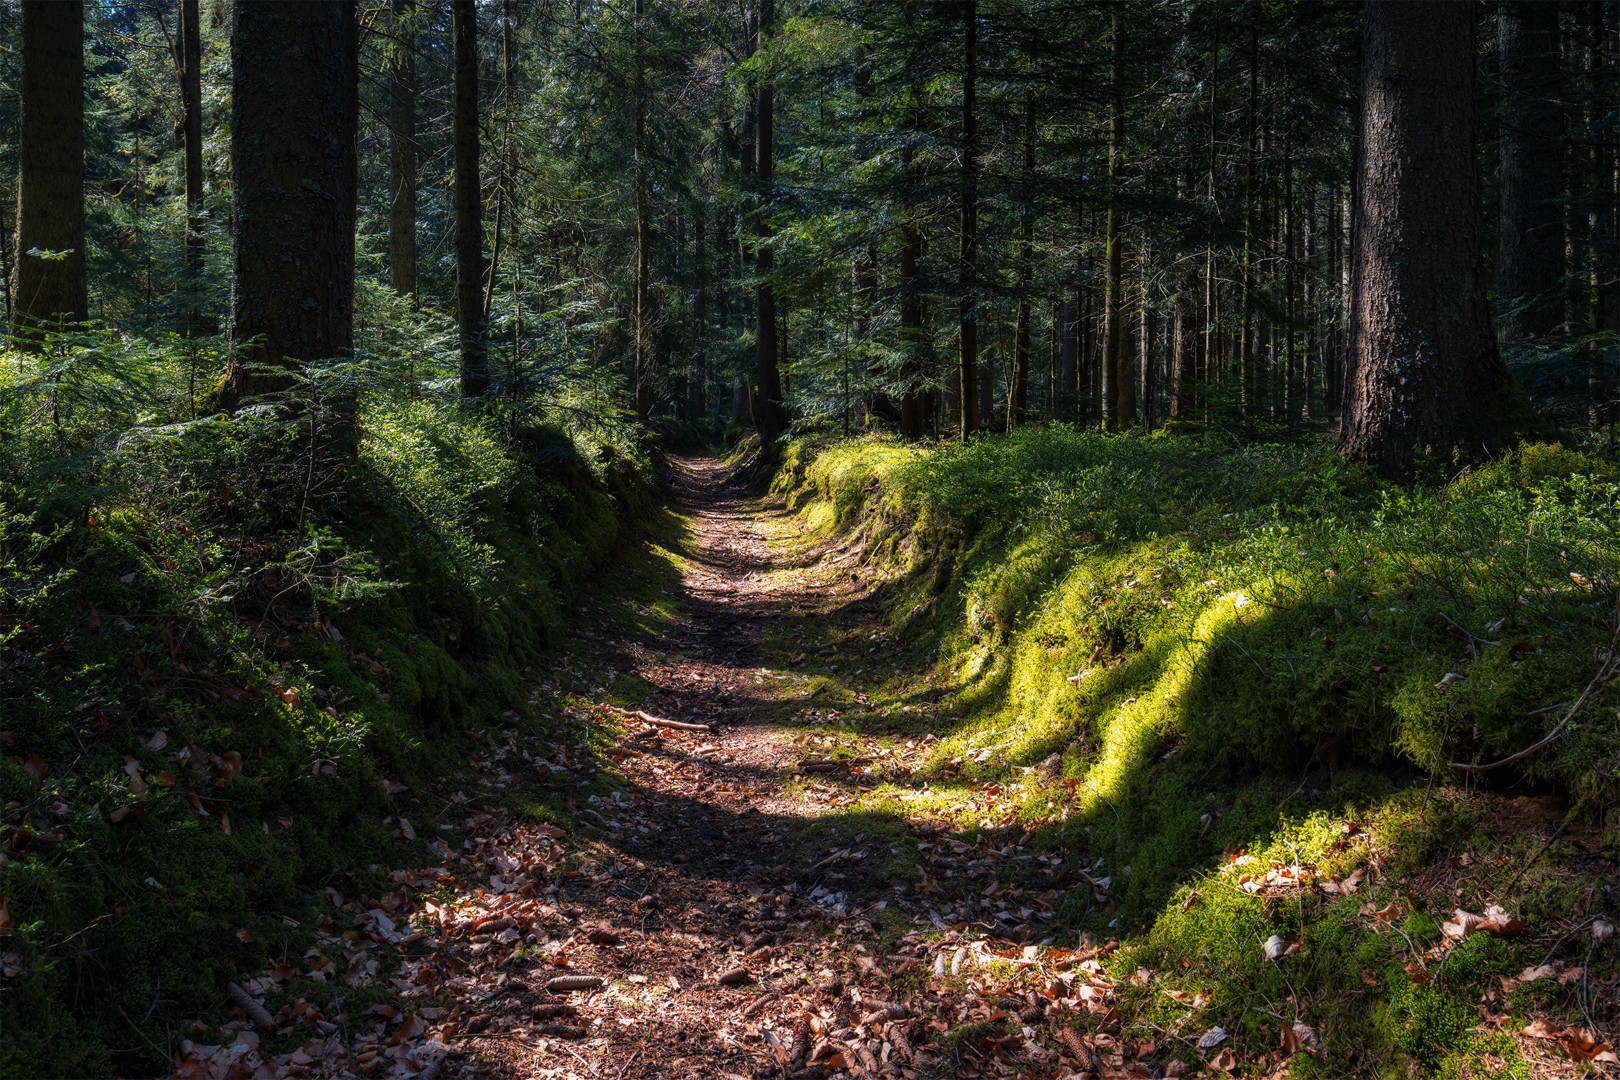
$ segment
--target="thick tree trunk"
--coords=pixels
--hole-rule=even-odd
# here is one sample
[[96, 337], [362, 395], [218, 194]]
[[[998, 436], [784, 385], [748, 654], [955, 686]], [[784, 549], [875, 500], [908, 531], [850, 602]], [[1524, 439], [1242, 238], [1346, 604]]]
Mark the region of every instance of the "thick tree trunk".
[[1364, 11], [1360, 172], [1352, 255], [1350, 358], [1342, 450], [1387, 478], [1410, 477], [1425, 456], [1445, 463], [1508, 443], [1529, 412], [1498, 354], [1483, 282], [1474, 144], [1474, 31], [1472, 6], [1443, 0], [1372, 0]]
[[960, 435], [965, 440], [977, 433], [979, 427], [977, 381], [978, 358], [976, 298], [973, 294], [976, 276], [977, 237], [976, 232], [976, 102], [977, 0], [965, 0], [963, 11], [962, 177], [960, 215], [959, 279], [962, 292], [959, 308], [959, 359]]
[[413, 298], [413, 308], [418, 300], [417, 269], [416, 206], [417, 164], [415, 58], [415, 0], [391, 0], [395, 38], [389, 72], [390, 106], [390, 284], [396, 294]]
[[490, 392], [491, 382], [482, 314], [483, 250], [477, 47], [477, 8], [475, 0], [452, 0], [453, 71], [453, 113], [454, 195], [456, 226], [457, 308], [460, 349], [460, 391], [464, 398], [481, 398]]
[[1501, 218], [1497, 289], [1504, 310], [1499, 329], [1504, 342], [1538, 338], [1554, 332], [1564, 316], [1564, 302], [1557, 289], [1564, 270], [1563, 199], [1563, 108], [1560, 100], [1559, 5], [1540, 1], [1508, 0], [1499, 9], [1499, 43], [1503, 84], [1500, 143], [1500, 184]]
[[[23, 347], [32, 347], [33, 336], [24, 332], [27, 328], [54, 324], [59, 317], [75, 323], [88, 317], [85, 251], [83, 38], [84, 10], [82, 3], [23, 0], [21, 25], [21, 110], [19, 120], [17, 227], [12, 289], [13, 325]], [[34, 250], [64, 255], [49, 257], [29, 253]]]
[[352, 348], [357, 179], [358, 35], [354, 4], [309, 0], [236, 0], [231, 44], [233, 71], [231, 142], [233, 181], [233, 274], [230, 333], [234, 354], [220, 391], [224, 404], [286, 388], [288, 379], [268, 369], [293, 367], [303, 362], [346, 357]]

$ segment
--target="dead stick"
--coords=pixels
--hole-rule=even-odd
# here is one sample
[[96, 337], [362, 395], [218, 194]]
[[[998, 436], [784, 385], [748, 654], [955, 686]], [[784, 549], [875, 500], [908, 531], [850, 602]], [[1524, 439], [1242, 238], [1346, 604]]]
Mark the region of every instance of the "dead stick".
[[1481, 765], [1455, 762], [1451, 763], [1451, 767], [1472, 772], [1490, 771], [1505, 766], [1528, 756], [1548, 745], [1557, 738], [1586, 701], [1596, 687], [1601, 684], [1620, 663], [1620, 651], [1613, 651], [1620, 643], [1620, 632], [1611, 643], [1611, 656], [1599, 669], [1597, 673], [1558, 725], [1543, 739], [1516, 753], [1492, 763]]
[[718, 733], [714, 724], [695, 724], [670, 720], [654, 716], [640, 710], [628, 710], [604, 703], [600, 707], [625, 717], [638, 719], [650, 725], [680, 730]]

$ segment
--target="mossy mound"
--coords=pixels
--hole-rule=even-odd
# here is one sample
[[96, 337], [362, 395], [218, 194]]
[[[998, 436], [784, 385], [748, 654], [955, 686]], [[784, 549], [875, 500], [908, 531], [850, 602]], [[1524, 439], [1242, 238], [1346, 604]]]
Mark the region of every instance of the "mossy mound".
[[469, 732], [495, 722], [545, 730], [534, 670], [585, 584], [618, 543], [628, 503], [644, 511], [650, 499], [646, 465], [552, 427], [513, 431], [451, 403], [420, 400], [364, 406], [357, 456], [308, 458], [296, 421], [265, 412], [132, 430], [113, 451], [83, 456], [79, 474], [63, 469], [55, 448], [12, 442], [0, 496], [0, 616], [4, 831], [0, 852], [7, 974], [0, 1004], [0, 1075], [137, 1075], [167, 1071], [151, 1044], [164, 1045], [184, 1015], [218, 1004], [225, 981], [307, 943], [312, 906], [325, 885], [358, 891], [383, 885], [379, 869], [407, 858], [409, 831], [388, 822], [400, 784], [422, 791], [470, 750]]

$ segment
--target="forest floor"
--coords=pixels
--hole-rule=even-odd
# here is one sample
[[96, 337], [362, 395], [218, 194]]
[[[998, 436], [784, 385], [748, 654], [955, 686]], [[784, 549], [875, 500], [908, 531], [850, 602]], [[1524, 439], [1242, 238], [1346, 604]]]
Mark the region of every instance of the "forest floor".
[[[1056, 1037], [1025, 1043], [1052, 1004], [1055, 985], [1097, 984], [1087, 1001], [1107, 995], [1107, 979], [1085, 953], [987, 937], [982, 927], [950, 926], [905, 869], [940, 830], [891, 815], [843, 812], [872, 778], [904, 767], [904, 744], [858, 755], [847, 736], [829, 737], [824, 660], [859, 640], [869, 653], [893, 654], [864, 599], [873, 583], [848, 569], [842, 552], [796, 545], [796, 517], [751, 495], [712, 457], [675, 459], [665, 480], [691, 532], [678, 586], [678, 617], [651, 634], [639, 627], [607, 626], [590, 657], [631, 714], [609, 757], [619, 758], [624, 785], [602, 810], [583, 809], [604, 828], [550, 904], [577, 917], [562, 946], [568, 967], [536, 954], [518, 988], [487, 1011], [490, 1035], [453, 1040], [467, 1075], [630, 1078], [978, 1074], [1057, 1075], [1065, 1049]], [[968, 873], [984, 873], [991, 894], [1021, 895], [1018, 880], [1045, 871], [1006, 838], [977, 845], [941, 838]], [[605, 989], [554, 995], [544, 987], [552, 977], [579, 972], [607, 979]], [[644, 724], [637, 713], [714, 728], [695, 732]], [[861, 706], [860, 675], [846, 671], [845, 691]], [[1097, 1047], [1133, 1057], [1135, 1047]]]
[[[562, 738], [547, 744], [509, 732], [486, 735], [466, 774], [414, 791], [397, 784], [395, 829], [442, 865], [392, 871], [398, 891], [359, 902], [327, 889], [333, 913], [309, 952], [243, 983], [237, 1014], [214, 1045], [185, 1044], [177, 1075], [214, 1078], [343, 1075], [488, 1078], [1047, 1077], [1281, 1076], [1323, 1042], [1309, 1025], [1277, 1017], [1275, 1050], [1235, 1050], [1195, 996], [1114, 962], [1115, 943], [1052, 929], [1047, 922], [1065, 891], [1090, 889], [1105, 901], [1108, 883], [1085, 855], [1038, 845], [999, 808], [996, 784], [963, 793], [948, 817], [915, 768], [934, 739], [936, 689], [917, 643], [894, 640], [872, 595], [880, 581], [845, 548], [812, 544], [791, 509], [752, 494], [713, 457], [673, 458], [665, 479], [677, 513], [621, 557], [536, 689], [536, 709], [555, 708]], [[1608, 1048], [1563, 1024], [1500, 1034], [1541, 1076], [1575, 1076]], [[1304, 888], [1348, 896], [1376, 876], [1379, 858], [1366, 834], [1346, 823], [1343, 845], [1364, 845], [1366, 867], [1340, 881], [1308, 882], [1275, 868], [1253, 887], [1290, 904]], [[585, 828], [570, 835], [510, 797], [546, 790]], [[1313, 1061], [1307, 1075], [1374, 1075], [1380, 1063], [1355, 1050], [1347, 1062]], [[1486, 1027], [1508, 1021], [1492, 990], [1479, 1008]], [[1429, 883], [1437, 901], [1463, 893], [1442, 873]], [[1370, 925], [1393, 918], [1394, 904], [1360, 913]], [[1561, 966], [1545, 973], [1578, 981], [1585, 969]]]

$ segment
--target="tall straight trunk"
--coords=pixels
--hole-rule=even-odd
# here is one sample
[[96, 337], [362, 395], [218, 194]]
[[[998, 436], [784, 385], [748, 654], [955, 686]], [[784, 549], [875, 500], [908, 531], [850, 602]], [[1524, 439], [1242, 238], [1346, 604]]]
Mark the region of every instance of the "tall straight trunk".
[[[762, 207], [756, 218], [756, 234], [762, 241], [755, 255], [755, 266], [758, 282], [756, 293], [756, 351], [760, 399], [757, 422], [763, 449], [768, 458], [773, 452], [772, 445], [785, 427], [785, 414], [778, 358], [779, 347], [774, 290], [770, 280], [774, 254], [768, 242], [772, 234]], [[756, 168], [761, 202], [768, 205], [772, 194], [773, 154], [774, 88], [769, 81], [759, 83], [756, 110]], [[760, 0], [760, 40], [771, 33], [774, 17], [774, 0]]]
[[[1202, 324], [1203, 338], [1198, 351], [1202, 360], [1199, 377], [1206, 386], [1216, 381], [1215, 365], [1218, 318], [1218, 283], [1216, 249], [1212, 241], [1206, 249], [1203, 282], [1204, 299]], [[1217, 213], [1216, 190], [1219, 109], [1218, 100], [1220, 35], [1219, 30], [1219, 8], [1212, 9], [1212, 36], [1209, 105], [1207, 190], [1208, 211], [1212, 216]]]
[[[1017, 307], [1012, 379], [1009, 390], [1008, 429], [1027, 422], [1028, 388], [1030, 372], [1031, 331], [1032, 313], [1031, 292], [1033, 288], [1034, 266], [1033, 242], [1034, 216], [1032, 207], [1025, 207], [1022, 216], [1022, 242], [1019, 255], [1019, 277], [1020, 295]], [[1032, 94], [1025, 101], [1024, 159], [1023, 163], [1024, 181], [1032, 199], [1035, 167], [1036, 105]]]
[[[13, 327], [23, 348], [37, 348], [37, 336], [27, 331], [63, 318], [76, 323], [89, 317], [85, 258], [83, 48], [84, 7], [81, 3], [26, 0], [22, 3], [17, 223], [12, 289]], [[35, 249], [65, 255], [49, 258], [29, 253]]]
[[481, 196], [476, 7], [475, 0], [452, 0], [453, 70], [453, 120], [454, 196], [456, 223], [457, 308], [460, 345], [460, 387], [463, 398], [481, 398], [490, 391], [491, 382], [482, 314], [483, 234]]
[[1502, 447], [1533, 422], [1500, 358], [1487, 305], [1481, 256], [1474, 134], [1474, 30], [1472, 6], [1437, 0], [1373, 0], [1365, 8], [1361, 89], [1363, 117], [1353, 252], [1351, 363], [1341, 447], [1350, 458], [1368, 463], [1384, 478], [1405, 478], [1418, 466], [1418, 453], [1443, 462]]
[[1112, 17], [1112, 42], [1110, 76], [1112, 86], [1108, 173], [1110, 190], [1106, 229], [1106, 297], [1104, 351], [1102, 363], [1102, 411], [1104, 428], [1124, 428], [1132, 423], [1132, 390], [1121, 363], [1122, 301], [1123, 297], [1120, 172], [1124, 133], [1122, 76], [1124, 37], [1121, 17], [1116, 9]]
[[187, 207], [186, 288], [188, 295], [186, 330], [187, 336], [194, 336], [202, 331], [199, 297], [205, 255], [203, 191], [201, 89], [201, 54], [198, 0], [182, 0], [180, 7], [180, 75], [184, 137], [185, 194]]
[[413, 309], [419, 305], [417, 277], [416, 197], [417, 173], [415, 53], [416, 0], [391, 0], [395, 41], [389, 69], [390, 108], [390, 174], [391, 204], [389, 224], [390, 284], [396, 294], [411, 297]]
[[1080, 296], [1078, 288], [1063, 304], [1061, 315], [1061, 357], [1056, 390], [1059, 403], [1059, 413], [1072, 418], [1077, 412], [1077, 400], [1081, 321]]
[[1259, 57], [1258, 28], [1251, 8], [1249, 85], [1246, 115], [1246, 148], [1244, 182], [1244, 239], [1241, 273], [1241, 336], [1238, 349], [1238, 373], [1240, 406], [1245, 418], [1252, 423], [1257, 406], [1256, 393], [1258, 385], [1254, 341], [1255, 236], [1258, 227], [1256, 189], [1258, 146], [1258, 79]]
[[1560, 99], [1559, 4], [1507, 0], [1499, 9], [1499, 46], [1503, 86], [1500, 143], [1500, 184], [1501, 218], [1497, 289], [1504, 311], [1499, 330], [1504, 341], [1534, 339], [1553, 333], [1564, 316], [1564, 302], [1557, 292], [1564, 271], [1563, 200], [1563, 108]]
[[[511, 98], [515, 93], [513, 38], [516, 15], [512, 0], [501, 0], [502, 20], [502, 80], [498, 96], [506, 114], [502, 127], [502, 150], [496, 182], [496, 214], [494, 226], [494, 248], [485, 274], [482, 319], [487, 327], [492, 314], [493, 300], [507, 228], [507, 208], [514, 171], [512, 129], [513, 106]], [[515, 292], [520, 267], [514, 266], [514, 332], [517, 327]]]
[[918, 264], [922, 256], [922, 233], [914, 220], [908, 218], [902, 229], [900, 256], [900, 341], [902, 353], [901, 370], [900, 435], [903, 440], [914, 441], [923, 436], [923, 395], [917, 383], [920, 376], [919, 362], [922, 333], [922, 306], [917, 283]]
[[701, 421], [706, 411], [708, 375], [707, 343], [708, 339], [707, 321], [708, 271], [706, 236], [706, 215], [702, 206], [697, 206], [694, 213], [694, 265], [695, 287], [692, 322], [693, 361], [694, 381], [689, 401], [692, 415]]
[[220, 391], [223, 404], [234, 405], [246, 398], [285, 389], [290, 380], [272, 369], [347, 356], [352, 350], [357, 189], [358, 37], [355, 4], [310, 0], [236, 0], [231, 41], [233, 94], [231, 126], [233, 275], [230, 332], [232, 358]]
[[1314, 181], [1307, 181], [1305, 185], [1301, 223], [1300, 305], [1298, 310], [1304, 329], [1302, 368], [1302, 410], [1304, 418], [1309, 419], [1314, 416], [1317, 373], [1317, 326], [1319, 314], [1316, 310], [1315, 271], [1317, 258], [1316, 243], [1317, 230], [1315, 194], [1316, 186]]
[[650, 181], [648, 164], [646, 63], [642, 38], [645, 0], [635, 0], [633, 9], [635, 66], [634, 105], [634, 177], [636, 216], [634, 353], [635, 357], [634, 406], [638, 415], [644, 418], [650, 414], [654, 360], [650, 276], [650, 251], [652, 240], [650, 218]]
[[963, 9], [962, 148], [962, 174], [960, 216], [959, 279], [962, 292], [959, 308], [959, 364], [961, 412], [960, 435], [965, 440], [975, 434], [979, 427], [976, 383], [978, 363], [976, 298], [973, 293], [976, 275], [977, 238], [976, 233], [976, 104], [977, 0], [965, 0]]
[[1143, 426], [1150, 431], [1157, 427], [1157, 359], [1156, 350], [1158, 334], [1157, 314], [1149, 302], [1145, 285], [1141, 307], [1139, 359], [1141, 391], [1140, 396]]

